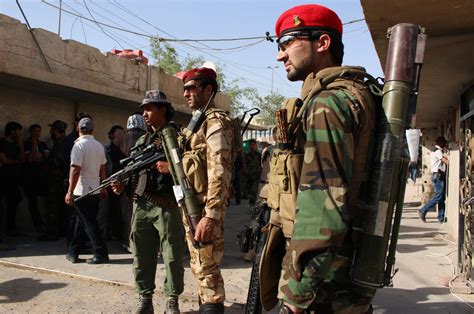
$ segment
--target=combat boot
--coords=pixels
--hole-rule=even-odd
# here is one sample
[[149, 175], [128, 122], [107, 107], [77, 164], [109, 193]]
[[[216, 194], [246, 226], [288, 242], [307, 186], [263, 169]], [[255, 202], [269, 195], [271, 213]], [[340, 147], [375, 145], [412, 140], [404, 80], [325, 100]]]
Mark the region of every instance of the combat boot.
[[153, 305], [152, 296], [148, 295], [139, 295], [139, 304], [137, 309], [136, 314], [152, 314], [154, 313], [154, 309]]
[[223, 314], [224, 312], [224, 305], [221, 303], [203, 303], [205, 304], [201, 304], [199, 310], [199, 314]]
[[165, 314], [180, 314], [178, 298], [178, 296], [171, 296], [167, 298], [167, 300]]

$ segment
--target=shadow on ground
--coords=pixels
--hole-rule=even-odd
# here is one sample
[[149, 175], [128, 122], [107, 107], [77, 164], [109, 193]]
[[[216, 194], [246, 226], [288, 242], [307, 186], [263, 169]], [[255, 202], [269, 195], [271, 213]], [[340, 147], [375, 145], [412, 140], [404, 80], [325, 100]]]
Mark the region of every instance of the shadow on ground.
[[[437, 287], [429, 287], [427, 288], [420, 288], [412, 290], [408, 289], [390, 288], [385, 288], [378, 291], [373, 303], [374, 313], [378, 314], [383, 313], [422, 314], [427, 313], [473, 313], [474, 307], [474, 303], [465, 303], [454, 301], [450, 294], [449, 288]], [[446, 296], [446, 302], [429, 302], [429, 296], [437, 295], [441, 297]]]
[[0, 304], [24, 302], [31, 300], [44, 291], [56, 289], [60, 289], [68, 285], [64, 283], [43, 283], [39, 280], [28, 278], [18, 278], [11, 280], [7, 281], [0, 284]]

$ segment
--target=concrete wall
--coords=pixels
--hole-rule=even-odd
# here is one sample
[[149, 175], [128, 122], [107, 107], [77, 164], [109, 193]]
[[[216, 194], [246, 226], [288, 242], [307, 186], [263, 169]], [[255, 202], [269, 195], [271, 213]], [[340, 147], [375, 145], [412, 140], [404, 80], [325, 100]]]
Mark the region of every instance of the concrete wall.
[[49, 135], [49, 129], [48, 125], [57, 119], [65, 121], [68, 125], [67, 133], [72, 132], [75, 110], [79, 112], [84, 111], [90, 113], [96, 122], [95, 125], [95, 135], [98, 140], [102, 142], [107, 142], [107, 134], [111, 126], [115, 124], [121, 125], [125, 127], [129, 112], [125, 110], [121, 110], [116, 108], [100, 106], [96, 104], [86, 103], [75, 103], [69, 100], [62, 98], [39, 94], [3, 86], [0, 86], [0, 110], [3, 112], [0, 120], [0, 134], [3, 134], [4, 128], [7, 121], [16, 121], [23, 125], [24, 129], [24, 138], [28, 138], [28, 127], [32, 124], [38, 124], [42, 126], [42, 140], [50, 144]]
[[[26, 26], [18, 21], [0, 13], [0, 85], [3, 98], [0, 102], [1, 115], [0, 120], [0, 127], [10, 120], [16, 120], [24, 124], [39, 123], [43, 126], [58, 118], [68, 123], [72, 122], [75, 112], [88, 111], [94, 116], [94, 120], [100, 121], [98, 133], [102, 133], [115, 124], [124, 124], [128, 115], [138, 109], [137, 104], [142, 100], [146, 90], [153, 89], [161, 89], [165, 92], [177, 111], [177, 119], [179, 123], [185, 124], [189, 121], [191, 112], [187, 107], [185, 100], [182, 96], [182, 83], [180, 79], [166, 74], [156, 67], [139, 64], [127, 59], [120, 58], [110, 53], [104, 54], [97, 49], [72, 40], [63, 40], [55, 34], [42, 29], [34, 29], [33, 31], [43, 51], [51, 70], [50, 72], [42, 59], [39, 50]], [[218, 94], [215, 99], [218, 107], [229, 111], [231, 101], [226, 95]], [[100, 140], [106, 139], [100, 134]]]

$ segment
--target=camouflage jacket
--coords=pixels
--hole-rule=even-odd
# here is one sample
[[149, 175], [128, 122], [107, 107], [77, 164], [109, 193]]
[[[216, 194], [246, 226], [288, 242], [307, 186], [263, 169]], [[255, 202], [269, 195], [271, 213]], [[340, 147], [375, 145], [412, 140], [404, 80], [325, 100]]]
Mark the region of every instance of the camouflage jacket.
[[[351, 208], [348, 203], [355, 155], [361, 153], [358, 146], [354, 144], [357, 140], [354, 125], [354, 117], [350, 107], [358, 106], [358, 99], [348, 91], [339, 89], [325, 90], [309, 99], [309, 105], [304, 116], [303, 125], [306, 141], [304, 148], [304, 158], [298, 192], [295, 224], [292, 238], [284, 259], [287, 270], [283, 275], [286, 283], [281, 288], [285, 296], [283, 301], [301, 308], [308, 308], [312, 304], [332, 301], [341, 289], [345, 291], [353, 289], [349, 276], [350, 262], [353, 251], [350, 229]], [[316, 80], [326, 72], [324, 70], [307, 77], [303, 85], [301, 99], [305, 100]]]
[[186, 151], [199, 151], [205, 160], [204, 167], [206, 168], [204, 171], [207, 183], [203, 216], [222, 221], [224, 217], [229, 197], [229, 189], [231, 180], [234, 150], [233, 145], [233, 128], [232, 121], [225, 112], [220, 110], [211, 109], [206, 114], [206, 118], [197, 132], [191, 135], [184, 149]]
[[254, 152], [250, 151], [249, 152], [245, 154], [244, 159], [245, 168], [246, 172], [246, 175], [251, 178], [256, 178], [254, 179], [259, 180], [262, 168], [261, 165], [261, 155], [258, 151]]

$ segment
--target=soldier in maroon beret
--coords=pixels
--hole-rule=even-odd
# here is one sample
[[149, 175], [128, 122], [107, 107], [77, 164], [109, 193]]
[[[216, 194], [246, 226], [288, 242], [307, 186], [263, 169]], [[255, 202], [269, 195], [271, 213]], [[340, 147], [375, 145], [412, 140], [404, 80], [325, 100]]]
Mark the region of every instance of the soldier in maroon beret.
[[208, 244], [199, 249], [193, 246], [189, 230], [188, 220], [183, 219], [186, 231], [186, 238], [191, 257], [190, 264], [193, 273], [200, 283], [198, 289], [200, 304], [199, 313], [211, 314], [224, 312], [224, 304], [225, 296], [224, 283], [220, 268], [220, 262], [223, 256], [224, 242], [224, 218], [229, 198], [229, 191], [233, 161], [236, 154], [237, 148], [233, 139], [235, 134], [232, 121], [226, 112], [216, 107], [212, 97], [217, 92], [216, 71], [204, 67], [187, 71], [183, 76], [184, 90], [183, 95], [186, 99], [189, 107], [194, 110], [201, 109], [211, 102], [205, 113], [205, 118], [198, 130], [194, 133], [185, 132], [187, 139], [183, 148], [183, 169], [191, 169], [187, 173], [189, 179], [193, 185], [202, 209], [202, 217], [196, 227], [194, 241]]
[[[275, 153], [271, 163], [274, 167], [287, 166], [286, 160], [300, 160], [299, 167], [295, 167], [291, 177], [298, 177], [296, 187], [288, 191], [276, 185], [276, 195], [269, 195], [268, 203], [272, 210], [272, 216], [267, 227], [268, 239], [261, 262], [261, 274], [269, 274], [267, 278], [260, 278], [262, 303], [266, 310], [277, 303], [275, 286], [278, 281], [278, 296], [281, 306], [281, 313], [298, 313], [309, 310], [319, 313], [365, 313], [371, 311], [371, 301], [375, 293], [375, 289], [355, 285], [350, 278], [351, 264], [354, 253], [353, 228], [365, 212], [360, 211], [357, 202], [364, 189], [369, 158], [368, 153], [369, 142], [375, 139], [372, 124], [375, 119], [374, 100], [364, 83], [365, 71], [362, 67], [342, 67], [344, 48], [342, 41], [343, 28], [341, 21], [335, 12], [321, 5], [310, 4], [293, 7], [280, 15], [275, 26], [278, 48], [277, 61], [283, 62], [289, 81], [303, 81], [301, 95], [304, 105], [303, 121], [298, 125], [305, 133], [294, 141], [304, 143], [304, 154], [299, 154], [295, 146], [290, 159], [286, 154], [285, 162], [280, 162], [279, 155]], [[353, 73], [350, 77], [339, 78], [321, 91], [315, 92], [322, 79], [334, 77], [343, 71]], [[284, 180], [271, 173], [285, 174], [286, 169], [270, 170], [269, 182], [280, 182]], [[270, 269], [279, 262], [277, 258], [281, 258], [281, 274]], [[290, 192], [296, 201], [282, 201]]]

